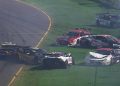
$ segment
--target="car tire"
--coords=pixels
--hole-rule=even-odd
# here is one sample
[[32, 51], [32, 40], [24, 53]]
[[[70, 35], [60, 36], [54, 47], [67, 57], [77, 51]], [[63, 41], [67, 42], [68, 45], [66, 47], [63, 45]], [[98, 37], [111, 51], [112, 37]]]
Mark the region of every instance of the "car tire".
[[80, 46], [80, 40], [78, 39], [76, 43], [76, 46]]
[[66, 59], [65, 64], [68, 65], [68, 61]]
[[72, 65], [75, 65], [75, 61], [72, 57]]

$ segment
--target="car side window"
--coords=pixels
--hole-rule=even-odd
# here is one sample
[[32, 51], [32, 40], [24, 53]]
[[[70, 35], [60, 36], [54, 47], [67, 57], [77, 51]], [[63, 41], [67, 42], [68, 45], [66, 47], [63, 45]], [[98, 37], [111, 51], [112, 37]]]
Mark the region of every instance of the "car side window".
[[83, 36], [84, 34], [84, 32], [82, 32], [81, 31], [80, 36]]
[[120, 49], [116, 50], [114, 50], [114, 52], [116, 55], [120, 55]]
[[109, 15], [105, 15], [104, 14], [103, 19], [108, 20], [112, 19], [111, 18], [111, 16]]
[[99, 40], [103, 42], [108, 42], [106, 38], [105, 37], [97, 36], [94, 38], [97, 40]]
[[102, 41], [104, 42], [108, 42], [106, 38], [103, 38]]
[[86, 38], [82, 38], [81, 41], [84, 42], [88, 40]]

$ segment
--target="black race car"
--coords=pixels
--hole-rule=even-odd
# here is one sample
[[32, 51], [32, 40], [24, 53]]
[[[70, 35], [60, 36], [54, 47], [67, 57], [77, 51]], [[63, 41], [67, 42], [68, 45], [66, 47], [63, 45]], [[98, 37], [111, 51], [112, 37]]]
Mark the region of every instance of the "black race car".
[[114, 27], [119, 27], [120, 25], [120, 15], [119, 14], [115, 14], [114, 12], [114, 14], [110, 13], [99, 13], [101, 14], [97, 14], [96, 19], [96, 25], [101, 26]]
[[53, 53], [46, 54], [44, 59], [43, 60], [43, 67], [46, 68], [67, 68], [68, 65], [70, 65], [74, 64], [74, 60], [72, 56], [71, 57], [71, 53], [65, 54], [67, 53], [61, 52], [51, 52]]
[[15, 59], [19, 61], [21, 61], [26, 63], [30, 63], [39, 64], [37, 63], [41, 62], [42, 58], [44, 58], [44, 55], [47, 54], [47, 51], [43, 49], [37, 48], [33, 48], [29, 46], [23, 46], [14, 44], [11, 42], [6, 42], [2, 44], [1, 43], [0, 54], [0, 58]]

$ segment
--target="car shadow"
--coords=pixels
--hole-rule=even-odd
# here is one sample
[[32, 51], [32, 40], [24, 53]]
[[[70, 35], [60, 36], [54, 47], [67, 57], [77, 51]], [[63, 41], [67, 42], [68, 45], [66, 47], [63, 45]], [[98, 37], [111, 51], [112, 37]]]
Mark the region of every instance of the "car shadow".
[[112, 65], [109, 65], [109, 66], [98, 64], [85, 64], [84, 62], [82, 63], [76, 64], [76, 66], [80, 66], [89, 67], [108, 67]]
[[[87, 26], [92, 28], [92, 27], [96, 28], [100, 29], [98, 28], [103, 29], [119, 29], [119, 27], [112, 27], [100, 25], [99, 26], [95, 24], [90, 24], [92, 25], [85, 25]], [[91, 29], [91, 31], [92, 31], [92, 30]]]
[[109, 4], [105, 3], [104, 3], [98, 0], [89, 0], [92, 1], [98, 4], [99, 7], [107, 9], [114, 9], [112, 8], [116, 9]]
[[53, 43], [48, 46], [53, 47], [64, 47], [68, 45], [61, 45], [54, 43]]
[[17, 64], [23, 64], [23, 63], [14, 57], [10, 56], [0, 56], [0, 61], [4, 61]]
[[[102, 1], [96, 0], [87, 0], [89, 1], [81, 0], [70, 0], [74, 2], [75, 2], [80, 5], [83, 5], [87, 7], [98, 7], [98, 6], [102, 8], [109, 9], [117, 9], [115, 8], [108, 3], [103, 3]], [[94, 4], [95, 3], [97, 4]]]
[[61, 69], [65, 69], [67, 68], [57, 67], [45, 67], [41, 65], [36, 65], [38, 66], [34, 66], [30, 68], [31, 71], [40, 70], [50, 70]]

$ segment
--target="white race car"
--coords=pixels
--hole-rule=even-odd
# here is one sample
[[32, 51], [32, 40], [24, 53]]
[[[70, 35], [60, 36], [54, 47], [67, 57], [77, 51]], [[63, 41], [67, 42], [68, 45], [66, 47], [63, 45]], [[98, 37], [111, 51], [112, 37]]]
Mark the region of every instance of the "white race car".
[[14, 46], [17, 45], [11, 42], [5, 42], [0, 45], [2, 46]]
[[85, 61], [86, 64], [91, 65], [91, 64], [94, 65], [110, 65], [114, 63], [118, 63], [120, 60], [120, 49], [115, 49], [105, 48], [101, 48], [99, 49], [98, 49], [94, 52], [89, 52], [89, 54], [90, 55], [86, 56]]
[[67, 68], [67, 65], [74, 64], [73, 57], [72, 59], [71, 53], [65, 54], [67, 53], [61, 52], [54, 52], [50, 53], [44, 56], [46, 57], [43, 59], [43, 66], [46, 68]]

